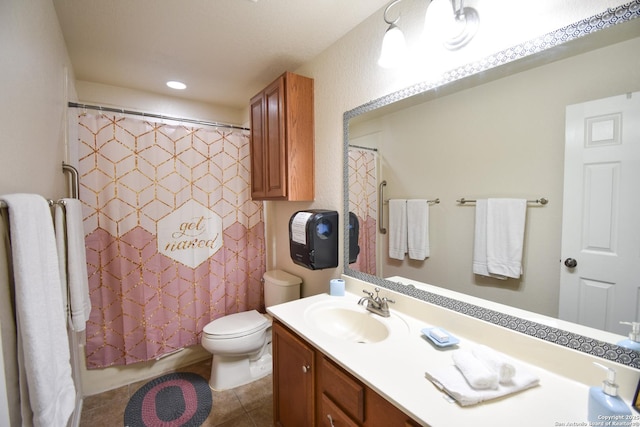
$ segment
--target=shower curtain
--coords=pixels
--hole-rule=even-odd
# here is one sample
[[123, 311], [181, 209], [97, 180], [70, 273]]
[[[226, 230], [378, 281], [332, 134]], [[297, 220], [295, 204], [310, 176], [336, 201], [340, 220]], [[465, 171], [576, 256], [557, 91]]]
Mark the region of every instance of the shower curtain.
[[359, 236], [358, 243], [360, 250], [357, 261], [349, 266], [360, 272], [376, 275], [376, 247], [377, 225], [377, 156], [374, 151], [350, 147], [348, 153], [349, 187], [349, 210], [357, 216], [359, 223]]
[[251, 201], [249, 185], [249, 140], [243, 132], [211, 127], [189, 127], [176, 123], [154, 122], [132, 116], [82, 112], [78, 115], [80, 198], [83, 203], [84, 225], [92, 311], [87, 326], [86, 361], [89, 368], [128, 364], [149, 360], [184, 347], [199, 343], [200, 332], [208, 322], [223, 315], [263, 307], [261, 279], [265, 269], [265, 247], [262, 203]]

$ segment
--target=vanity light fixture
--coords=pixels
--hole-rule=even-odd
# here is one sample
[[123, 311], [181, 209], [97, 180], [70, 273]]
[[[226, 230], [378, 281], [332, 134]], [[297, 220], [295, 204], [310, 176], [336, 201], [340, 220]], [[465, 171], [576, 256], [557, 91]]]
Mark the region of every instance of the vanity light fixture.
[[173, 89], [179, 90], [183, 90], [187, 88], [186, 84], [183, 83], [178, 81], [167, 81], [166, 84], [169, 87]]
[[[464, 7], [464, 0], [431, 0], [425, 16], [425, 30], [441, 38], [443, 46], [450, 50], [457, 50], [469, 43], [476, 34], [479, 24], [479, 17], [477, 12], [473, 7]], [[405, 57], [407, 48], [403, 33], [396, 24], [399, 20], [400, 16], [394, 20], [388, 19], [388, 11], [402, 0], [393, 0], [384, 10], [384, 20], [389, 26], [383, 38], [381, 53], [378, 64], [386, 69], [399, 65]]]
[[407, 52], [407, 47], [404, 35], [400, 29], [396, 24], [399, 20], [400, 16], [391, 22], [387, 16], [389, 9], [402, 0], [394, 0], [386, 7], [383, 16], [384, 20], [389, 26], [383, 38], [381, 53], [378, 63], [382, 68], [391, 68], [398, 65], [406, 58]]

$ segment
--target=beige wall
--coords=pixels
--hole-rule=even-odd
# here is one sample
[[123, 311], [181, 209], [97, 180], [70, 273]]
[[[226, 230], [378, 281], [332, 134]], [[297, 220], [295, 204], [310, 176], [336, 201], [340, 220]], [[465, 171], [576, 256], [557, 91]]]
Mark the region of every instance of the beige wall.
[[[430, 235], [431, 257], [425, 261], [391, 260], [386, 256], [387, 236], [382, 236], [382, 277], [401, 276], [554, 317], [558, 315], [558, 303], [562, 215], [565, 105], [640, 90], [640, 37], [632, 40], [495, 81], [351, 127], [350, 135], [354, 137], [377, 133], [381, 158], [381, 178], [388, 182], [385, 194], [386, 198], [441, 198], [441, 203], [430, 208]], [[545, 197], [551, 201], [546, 207], [528, 206], [522, 280], [503, 281], [474, 276], [471, 271], [475, 209], [470, 205], [461, 206], [455, 202], [461, 198], [510, 197], [534, 199]]]
[[20, 0], [3, 0], [0, 4], [0, 91], [0, 194], [23, 192], [38, 193], [50, 198], [58, 198], [66, 195], [65, 179], [61, 169], [61, 162], [65, 159], [66, 107], [67, 98], [74, 98], [73, 72], [71, 68], [53, 4], [50, 0], [37, 0], [25, 2]]

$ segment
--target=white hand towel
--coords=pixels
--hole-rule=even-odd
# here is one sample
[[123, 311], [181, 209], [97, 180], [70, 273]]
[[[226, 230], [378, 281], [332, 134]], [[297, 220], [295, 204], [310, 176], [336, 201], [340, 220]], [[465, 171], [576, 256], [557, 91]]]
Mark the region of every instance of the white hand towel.
[[497, 373], [491, 370], [480, 360], [475, 357], [470, 351], [462, 350], [458, 350], [451, 354], [455, 365], [462, 374], [471, 387], [476, 390], [497, 389], [498, 387], [498, 377]]
[[515, 365], [513, 363], [508, 357], [484, 345], [473, 347], [471, 351], [475, 357], [481, 361], [493, 371], [497, 373], [499, 384], [510, 384], [516, 373]]
[[423, 260], [430, 256], [429, 231], [429, 205], [427, 200], [422, 199], [407, 200], [407, 222], [408, 238], [407, 236], [409, 258], [417, 260]]
[[477, 404], [481, 402], [505, 396], [522, 391], [535, 386], [539, 383], [539, 378], [521, 365], [522, 364], [516, 364], [516, 374], [512, 379], [510, 383], [505, 385], [500, 384], [497, 389], [489, 390], [476, 390], [471, 387], [465, 379], [461, 372], [453, 365], [451, 365], [425, 373], [426, 378], [433, 382], [437, 387], [445, 392], [454, 399], [462, 406], [467, 406]]
[[505, 279], [507, 277], [490, 274], [487, 262], [487, 199], [479, 199], [476, 201], [475, 216], [474, 253], [473, 258], [473, 273], [479, 275], [501, 279]]
[[403, 260], [407, 251], [407, 223], [406, 200], [402, 199], [393, 199], [389, 201], [389, 257], [394, 259]]
[[[67, 284], [69, 292], [72, 324], [75, 331], [83, 331], [86, 327], [86, 323], [89, 318], [91, 307], [89, 295], [88, 276], [86, 265], [86, 254], [82, 216], [82, 209], [81, 202], [76, 199], [63, 199], [64, 207], [57, 205], [55, 213], [56, 223], [56, 237], [60, 258], [66, 261], [61, 269], [61, 277], [66, 280], [63, 284], [63, 290]], [[68, 271], [68, 278], [65, 276]]]
[[522, 273], [522, 260], [526, 211], [526, 199], [488, 199], [487, 206], [487, 264], [489, 273], [512, 278], [519, 278]]
[[24, 363], [19, 366], [27, 380], [34, 426], [66, 426], [75, 405], [75, 388], [71, 375], [69, 345], [66, 328], [53, 223], [49, 206], [46, 200], [40, 196], [28, 194], [14, 194], [0, 197], [8, 204], [9, 212], [11, 247], [15, 288], [16, 313], [19, 337], [19, 352], [23, 355]]

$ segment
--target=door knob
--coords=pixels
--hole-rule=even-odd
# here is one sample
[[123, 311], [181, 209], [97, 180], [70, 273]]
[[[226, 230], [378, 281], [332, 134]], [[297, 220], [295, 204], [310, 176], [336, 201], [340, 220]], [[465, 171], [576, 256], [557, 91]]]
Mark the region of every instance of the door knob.
[[564, 261], [564, 265], [569, 268], [575, 268], [577, 265], [577, 260], [576, 260], [572, 258], [568, 258]]

